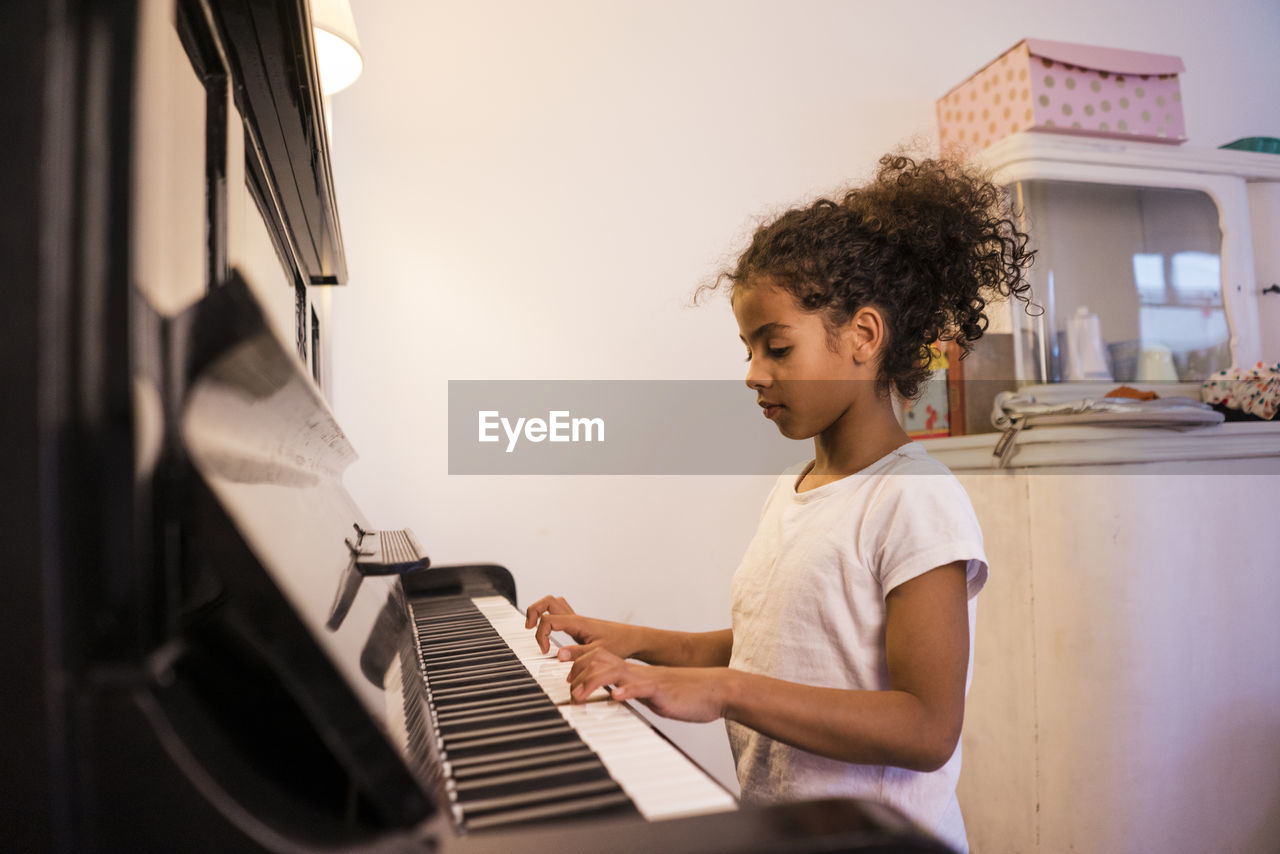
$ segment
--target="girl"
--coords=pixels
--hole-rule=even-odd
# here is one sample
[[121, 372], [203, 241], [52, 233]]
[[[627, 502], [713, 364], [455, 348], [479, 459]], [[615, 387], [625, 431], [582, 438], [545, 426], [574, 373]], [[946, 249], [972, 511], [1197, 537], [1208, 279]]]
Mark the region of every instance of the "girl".
[[783, 436], [814, 441], [814, 459], [781, 476], [765, 503], [758, 528], [732, 580], [732, 629], [702, 633], [673, 632], [583, 617], [559, 597], [545, 597], [527, 608], [527, 623], [546, 652], [552, 630], [566, 631], [578, 644], [560, 649], [559, 658], [575, 662], [569, 676], [575, 699], [610, 684], [615, 700], [638, 699], [661, 715], [692, 722], [725, 718], [745, 803], [841, 796], [869, 798], [897, 807], [960, 851], [968, 848], [954, 788], [960, 769], [959, 737], [971, 671], [974, 598], [988, 577], [981, 531], [967, 496], [952, 474], [905, 434], [894, 414], [891, 391], [911, 400], [927, 378], [933, 341], [952, 338], [966, 354], [986, 328], [986, 296], [1026, 298], [1027, 236], [1014, 228], [997, 185], [957, 164], [887, 154], [874, 180], [834, 201], [824, 199], [787, 213], [758, 230], [735, 268], [698, 292], [727, 283], [749, 366], [745, 382]]

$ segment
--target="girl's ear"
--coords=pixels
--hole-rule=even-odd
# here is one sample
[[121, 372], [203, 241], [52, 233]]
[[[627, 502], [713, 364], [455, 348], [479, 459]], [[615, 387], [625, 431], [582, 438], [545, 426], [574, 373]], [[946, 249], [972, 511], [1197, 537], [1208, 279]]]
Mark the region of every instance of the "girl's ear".
[[846, 326], [846, 334], [853, 360], [855, 364], [871, 363], [879, 351], [886, 337], [885, 321], [879, 311], [871, 306], [863, 306], [857, 310]]

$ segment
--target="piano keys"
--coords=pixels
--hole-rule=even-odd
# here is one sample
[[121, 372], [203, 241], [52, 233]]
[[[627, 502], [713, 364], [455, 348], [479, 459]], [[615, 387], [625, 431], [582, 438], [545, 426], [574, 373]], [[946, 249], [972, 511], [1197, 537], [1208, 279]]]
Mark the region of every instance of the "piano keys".
[[475, 830], [533, 821], [607, 815], [638, 815], [653, 820], [735, 809], [734, 798], [627, 705], [612, 702], [602, 688], [582, 705], [571, 705], [566, 677], [572, 664], [540, 651], [522, 613], [501, 595], [478, 597], [417, 597], [406, 600], [413, 640], [387, 672], [388, 717], [400, 748], [414, 761], [433, 764], [443, 780], [442, 792], [460, 829]]

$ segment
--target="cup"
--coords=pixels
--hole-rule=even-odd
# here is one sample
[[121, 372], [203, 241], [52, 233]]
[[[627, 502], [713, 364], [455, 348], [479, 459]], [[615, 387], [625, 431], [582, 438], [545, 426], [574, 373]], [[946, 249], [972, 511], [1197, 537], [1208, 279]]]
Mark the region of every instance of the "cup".
[[1075, 316], [1069, 318], [1067, 330], [1068, 352], [1068, 380], [1111, 380], [1112, 376], [1107, 366], [1099, 317], [1095, 314], [1089, 313], [1087, 307], [1080, 306]]
[[1164, 345], [1156, 343], [1143, 343], [1139, 354], [1136, 381], [1141, 382], [1175, 382], [1179, 379], [1170, 348]]

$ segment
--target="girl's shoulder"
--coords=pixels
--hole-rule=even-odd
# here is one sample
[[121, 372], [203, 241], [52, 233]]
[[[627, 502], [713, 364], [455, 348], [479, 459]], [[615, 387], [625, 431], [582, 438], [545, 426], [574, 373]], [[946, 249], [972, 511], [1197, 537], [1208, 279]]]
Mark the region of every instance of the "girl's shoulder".
[[892, 452], [893, 459], [879, 473], [874, 488], [873, 504], [894, 504], [903, 499], [909, 499], [925, 494], [937, 496], [963, 497], [968, 502], [967, 494], [959, 481], [945, 464], [930, 455], [920, 441], [912, 441]]
[[893, 458], [890, 465], [886, 470], [885, 474], [912, 474], [943, 475], [954, 478], [953, 473], [945, 464], [929, 454], [924, 445], [919, 440], [913, 440], [894, 450], [890, 455]]

